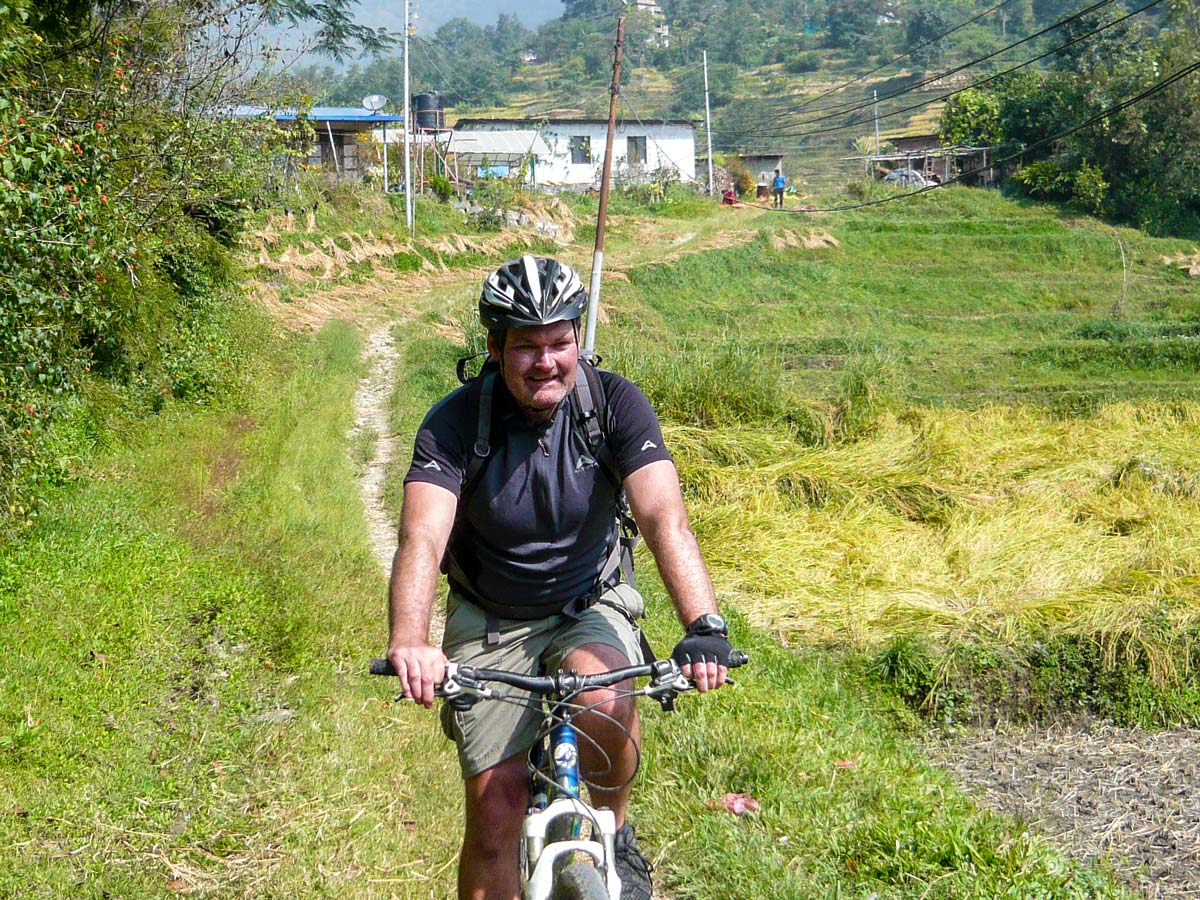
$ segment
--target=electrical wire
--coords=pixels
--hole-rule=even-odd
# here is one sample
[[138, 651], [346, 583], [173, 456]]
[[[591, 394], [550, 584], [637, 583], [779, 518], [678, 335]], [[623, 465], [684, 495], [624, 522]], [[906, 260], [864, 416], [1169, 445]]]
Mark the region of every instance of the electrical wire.
[[990, 8], [951, 28], [945, 32], [890, 60], [808, 100], [798, 106], [797, 111], [805, 108], [825, 97], [839, 92], [845, 88], [862, 81], [871, 75], [891, 66], [916, 52], [932, 45], [1010, 4], [1016, 0], [1001, 0], [1003, 1]]
[[[682, 173], [682, 169], [679, 164], [675, 162], [658, 141], [650, 134], [650, 130], [631, 103], [623, 91], [618, 90], [618, 101], [623, 100], [633, 114], [635, 119], [642, 127], [646, 132], [646, 137], [656, 148], [660, 159], [665, 159], [678, 172]], [[664, 125], [668, 124], [668, 120], [664, 118], [661, 123]]]
[[855, 121], [840, 125], [797, 133], [781, 130], [770, 133], [777, 137], [801, 137], [834, 132], [869, 124], [911, 112], [937, 102], [942, 102], [952, 97], [995, 81], [1076, 44], [1086, 41], [1103, 31], [1117, 26], [1132, 17], [1164, 1], [1162, 0], [1151, 0], [1146, 4], [1107, 24], [1096, 28], [1065, 43], [1016, 65], [976, 81], [965, 87], [950, 91], [928, 100], [892, 111], [872, 119]]
[[[1030, 144], [1007, 156], [993, 160], [990, 165], [980, 166], [951, 177], [938, 184], [931, 185], [915, 190], [875, 200], [824, 208], [792, 209], [775, 209], [774, 212], [803, 215], [818, 213], [848, 211], [881, 205], [943, 188], [991, 168], [1019, 158], [1033, 150], [1072, 135], [1114, 114], [1135, 105], [1195, 72], [1200, 71], [1200, 60], [1184, 67], [1134, 96], [1126, 100], [1108, 107], [1078, 124]], [[749, 204], [762, 209], [771, 208], [757, 204]]]
[[[789, 127], [806, 124], [812, 124], [832, 118], [837, 115], [848, 115], [871, 106], [877, 101], [891, 99], [913, 91], [972, 67], [1037, 38], [1072, 21], [1112, 3], [1116, 0], [1099, 0], [1091, 5], [1001, 49], [949, 69], [927, 77], [916, 83], [884, 94], [867, 101], [850, 101], [822, 109], [827, 115], [792, 123]], [[767, 118], [766, 122], [782, 120], [792, 116], [803, 107], [799, 106], [785, 112], [775, 114]], [[732, 132], [736, 137], [752, 133], [761, 133], [761, 125], [752, 130], [748, 129], [738, 132]]]

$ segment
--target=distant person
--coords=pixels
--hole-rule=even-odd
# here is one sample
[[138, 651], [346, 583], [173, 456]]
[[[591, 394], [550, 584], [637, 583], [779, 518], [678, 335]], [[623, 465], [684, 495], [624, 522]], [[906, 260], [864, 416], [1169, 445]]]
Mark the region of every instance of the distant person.
[[721, 204], [727, 206], [734, 206], [736, 203], [736, 194], [733, 187], [728, 187], [723, 191]]
[[773, 198], [773, 208], [783, 209], [783, 202], [784, 192], [787, 181], [786, 176], [782, 175], [780, 169], [776, 168], [774, 171], [774, 177], [772, 182]]

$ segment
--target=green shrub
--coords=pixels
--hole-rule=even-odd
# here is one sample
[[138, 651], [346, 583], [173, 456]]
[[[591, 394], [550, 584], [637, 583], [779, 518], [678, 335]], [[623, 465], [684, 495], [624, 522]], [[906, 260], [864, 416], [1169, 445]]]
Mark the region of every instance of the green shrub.
[[788, 58], [784, 64], [785, 71], [794, 74], [800, 74], [819, 70], [821, 66], [821, 55], [811, 51], [799, 53]]
[[745, 195], [754, 191], [756, 183], [754, 177], [746, 166], [739, 158], [730, 156], [725, 159], [724, 166], [733, 182], [736, 192], [740, 195]]
[[440, 202], [448, 202], [454, 192], [453, 185], [447, 177], [435, 174], [430, 179], [430, 186], [433, 192]]
[[1024, 195], [1040, 199], [1065, 199], [1069, 196], [1072, 182], [1071, 173], [1056, 160], [1046, 159], [1033, 161], [1020, 167], [1013, 173], [1012, 181]]
[[1089, 212], [1099, 215], [1106, 205], [1109, 184], [1104, 178], [1103, 173], [1099, 167], [1085, 162], [1072, 176], [1071, 194], [1073, 201]]

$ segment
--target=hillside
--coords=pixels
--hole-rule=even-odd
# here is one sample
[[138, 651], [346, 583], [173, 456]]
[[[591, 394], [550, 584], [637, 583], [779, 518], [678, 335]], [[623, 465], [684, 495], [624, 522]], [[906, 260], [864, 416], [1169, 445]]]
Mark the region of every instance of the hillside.
[[[1184, 6], [1109, 0], [1094, 5], [956, 2], [935, 8], [908, 2], [883, 4], [868, 0], [766, 5], [731, 0], [702, 7], [681, 0], [627, 9], [618, 116], [629, 122], [687, 118], [697, 122], [697, 154], [704, 154], [710, 137], [715, 154], [781, 155], [792, 185], [803, 193], [837, 187], [864, 173], [864, 157], [895, 138], [939, 134], [944, 146], [990, 147], [988, 158], [959, 161], [956, 173], [967, 181], [998, 179], [1033, 197], [1074, 200], [1084, 209], [1160, 233], [1192, 233], [1200, 220], [1194, 118], [1200, 25]], [[492, 28], [457, 19], [411, 41], [413, 82], [417, 90], [439, 92], [448, 107], [448, 124], [465, 116], [606, 116], [617, 8], [595, 0], [570, 0], [563, 16], [532, 31], [503, 15]], [[403, 94], [401, 59], [384, 56], [337, 73], [329, 69], [298, 72], [298, 83], [320, 101], [355, 103], [366, 93]], [[705, 117], [705, 53], [711, 126]]]

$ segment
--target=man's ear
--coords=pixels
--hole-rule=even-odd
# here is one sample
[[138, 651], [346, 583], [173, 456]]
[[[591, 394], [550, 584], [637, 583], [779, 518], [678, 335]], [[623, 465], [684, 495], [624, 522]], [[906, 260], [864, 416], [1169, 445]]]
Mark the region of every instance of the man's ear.
[[487, 335], [487, 350], [490, 358], [500, 363], [502, 349], [497, 343], [493, 331], [489, 331]]

